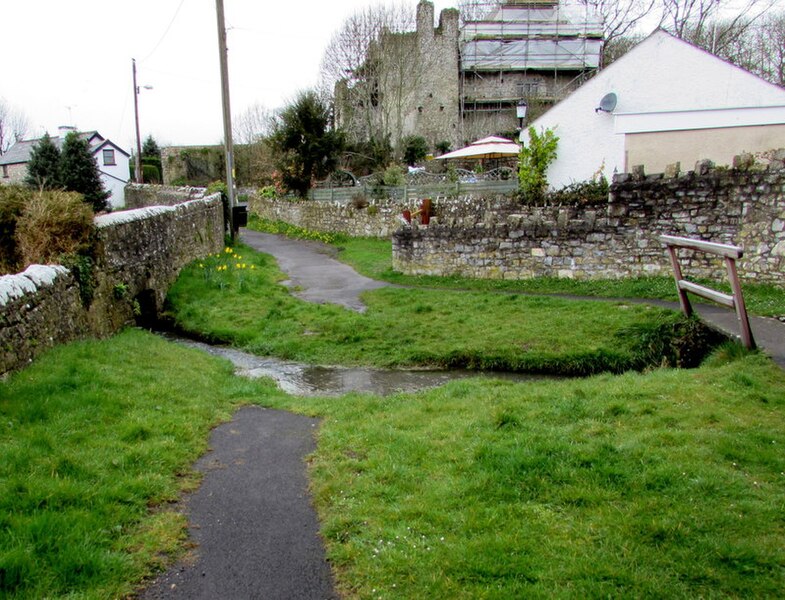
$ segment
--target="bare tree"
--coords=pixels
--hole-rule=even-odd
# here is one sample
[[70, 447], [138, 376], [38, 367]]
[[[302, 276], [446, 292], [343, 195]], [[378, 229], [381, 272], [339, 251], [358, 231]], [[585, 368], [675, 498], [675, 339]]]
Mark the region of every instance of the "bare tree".
[[30, 127], [29, 120], [25, 114], [21, 111], [8, 104], [4, 99], [0, 98], [0, 155], [4, 155], [13, 144], [23, 139], [27, 133]]
[[378, 4], [358, 11], [348, 17], [342, 26], [333, 36], [325, 50], [321, 65], [319, 89], [321, 97], [332, 92], [335, 96], [335, 118], [339, 125], [348, 126], [352, 138], [382, 139], [389, 130], [379, 109], [381, 89], [388, 74], [382, 71], [389, 57], [380, 55], [378, 49], [383, 38], [390, 39], [390, 34], [399, 34], [415, 28], [415, 15], [410, 5], [401, 4]]
[[240, 144], [251, 144], [259, 141], [269, 135], [274, 114], [274, 112], [262, 105], [257, 103], [250, 106], [233, 118], [233, 138]]
[[775, 4], [777, 0], [745, 0], [733, 7], [733, 13], [729, 15], [730, 3], [726, 0], [661, 0], [662, 8], [661, 27], [680, 38], [700, 45], [710, 52], [722, 56], [749, 32], [755, 22], [760, 18]]
[[767, 15], [761, 22], [756, 33], [756, 46], [760, 48], [759, 75], [780, 86], [785, 88], [785, 11], [777, 14]]
[[275, 167], [272, 152], [268, 145], [267, 140], [272, 131], [275, 112], [260, 104], [253, 104], [233, 118], [233, 135], [236, 145], [235, 150], [238, 180], [244, 185], [264, 186], [270, 184]]
[[459, 0], [458, 5], [462, 24], [468, 22], [481, 20], [489, 15], [493, 10], [498, 8], [503, 4], [503, 0]]

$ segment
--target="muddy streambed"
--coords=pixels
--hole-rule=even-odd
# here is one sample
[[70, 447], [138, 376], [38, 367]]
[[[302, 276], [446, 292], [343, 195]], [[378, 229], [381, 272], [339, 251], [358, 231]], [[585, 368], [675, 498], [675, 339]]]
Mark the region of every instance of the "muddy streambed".
[[401, 392], [413, 392], [439, 386], [453, 380], [475, 377], [480, 377], [522, 382], [543, 379], [547, 377], [528, 374], [497, 372], [485, 372], [462, 370], [395, 370], [358, 367], [327, 367], [310, 365], [268, 357], [262, 357], [231, 348], [211, 345], [165, 333], [167, 339], [186, 346], [199, 349], [212, 355], [225, 358], [232, 362], [238, 375], [253, 378], [267, 377], [273, 379], [282, 391], [296, 396], [337, 396], [352, 392], [358, 392], [385, 395]]

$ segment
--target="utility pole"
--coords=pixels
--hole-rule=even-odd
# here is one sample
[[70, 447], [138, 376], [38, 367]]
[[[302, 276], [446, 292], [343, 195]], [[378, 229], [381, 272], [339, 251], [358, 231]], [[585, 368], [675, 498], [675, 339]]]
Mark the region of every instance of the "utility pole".
[[134, 94], [135, 127], [136, 141], [135, 172], [135, 179], [137, 183], [142, 183], [141, 154], [141, 148], [139, 124], [138, 97], [139, 93], [139, 88], [137, 84], [136, 69], [136, 62], [132, 57], [133, 88]]
[[230, 234], [234, 239], [234, 208], [235, 204], [234, 185], [234, 163], [229, 91], [226, 35], [223, 0], [216, 0], [217, 21], [219, 46], [219, 57], [221, 78], [224, 134], [227, 192], [229, 207], [229, 222]]

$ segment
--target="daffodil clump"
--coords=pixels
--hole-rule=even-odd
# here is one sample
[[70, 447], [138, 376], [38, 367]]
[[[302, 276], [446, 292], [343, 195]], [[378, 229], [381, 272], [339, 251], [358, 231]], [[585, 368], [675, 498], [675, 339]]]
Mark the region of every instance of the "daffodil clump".
[[228, 246], [221, 252], [209, 255], [196, 264], [196, 268], [202, 271], [205, 281], [220, 289], [235, 287], [241, 291], [247, 291], [247, 271], [254, 271], [258, 267], [252, 262], [246, 262], [243, 256], [233, 248]]

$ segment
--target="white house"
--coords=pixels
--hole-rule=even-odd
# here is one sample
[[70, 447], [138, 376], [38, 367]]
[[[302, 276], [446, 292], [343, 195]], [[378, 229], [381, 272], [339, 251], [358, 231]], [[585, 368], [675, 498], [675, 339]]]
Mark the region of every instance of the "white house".
[[[627, 53], [531, 124], [539, 132], [544, 128], [552, 128], [559, 137], [557, 156], [548, 173], [549, 184], [555, 188], [590, 179], [601, 171], [609, 180], [614, 173], [628, 172], [634, 165], [644, 165], [646, 173], [662, 172], [668, 164], [680, 162], [683, 171], [691, 170], [697, 160], [710, 159], [717, 164], [731, 164], [734, 156], [743, 152], [756, 152], [785, 147], [785, 90], [662, 30], [657, 30]], [[529, 139], [524, 129], [521, 141]]]
[[[111, 192], [109, 199], [112, 208], [120, 208], [125, 206], [124, 189], [129, 180], [129, 164], [130, 154], [109, 140], [100, 135], [97, 131], [78, 133], [79, 137], [86, 140], [99, 168], [101, 179], [106, 190]], [[27, 166], [32, 151], [39, 139], [19, 141], [0, 157], [0, 183], [22, 183], [26, 176]], [[67, 133], [75, 129], [70, 127], [59, 127], [60, 136], [51, 138], [53, 143], [61, 148]]]

